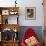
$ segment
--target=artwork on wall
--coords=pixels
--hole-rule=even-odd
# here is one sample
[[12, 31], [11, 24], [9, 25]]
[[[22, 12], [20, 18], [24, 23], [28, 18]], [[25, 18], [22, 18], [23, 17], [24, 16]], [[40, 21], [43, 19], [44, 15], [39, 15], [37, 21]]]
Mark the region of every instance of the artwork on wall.
[[0, 33], [0, 42], [1, 40], [1, 31]]
[[25, 18], [28, 20], [35, 20], [36, 18], [36, 8], [34, 7], [26, 7], [25, 10]]
[[0, 25], [1, 23], [1, 14], [0, 16]]
[[9, 15], [9, 10], [2, 10], [2, 15]]

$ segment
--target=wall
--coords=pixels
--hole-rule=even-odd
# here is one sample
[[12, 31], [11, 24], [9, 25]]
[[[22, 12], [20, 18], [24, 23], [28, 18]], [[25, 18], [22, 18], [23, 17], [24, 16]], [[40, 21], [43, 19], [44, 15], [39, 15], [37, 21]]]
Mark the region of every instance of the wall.
[[[44, 20], [43, 22], [44, 18], [43, 13], [43, 9], [42, 2], [44, 1], [40, 0], [20, 0], [22, 1], [18, 0], [17, 1], [18, 4], [16, 5], [19, 6], [19, 16], [20, 14], [19, 18], [19, 22], [20, 26], [34, 26], [31, 28], [34, 28], [36, 33], [37, 33], [38, 36], [41, 42], [43, 41], [42, 37], [43, 39], [43, 33], [42, 26], [44, 26]], [[25, 17], [25, 7], [35, 7], [36, 9], [36, 20], [26, 20]], [[16, 6], [15, 5], [14, 1], [16, 0], [0, 0], [0, 6], [2, 7], [6, 6], [5, 7], [9, 6], [8, 7], [12, 6]], [[26, 27], [21, 27], [20, 33], [20, 39], [23, 37], [21, 37], [23, 34], [21, 33], [25, 33], [22, 31], [25, 31], [25, 28], [28, 28]], [[12, 17], [9, 17], [9, 20], [11, 20]], [[12, 19], [15, 20], [15, 19], [16, 18]], [[11, 21], [9, 21], [9, 22], [10, 22]], [[14, 22], [14, 21], [13, 20], [13, 22]], [[23, 28], [24, 28], [24, 29], [23, 29]], [[21, 34], [22, 34], [22, 35], [21, 35]]]
[[[22, 26], [43, 26], [44, 22], [43, 24], [43, 9], [42, 2], [44, 1], [40, 0], [36, 1], [38, 0], [31, 0], [27, 1], [29, 0], [23, 0], [25, 1], [21, 0], [22, 1], [18, 0], [17, 1], [18, 4], [16, 5], [20, 7], [19, 14], [20, 15], [19, 18], [19, 24]], [[36, 9], [36, 20], [26, 20], [25, 17], [25, 7], [35, 7]], [[10, 1], [6, 0], [0, 0], [0, 6], [3, 6], [1, 7], [6, 6], [4, 7], [11, 6], [15, 6], [15, 5], [14, 1], [16, 0], [8, 0]], [[9, 20], [10, 20], [10, 19], [9, 18]]]
[[[20, 16], [21, 20], [19, 19], [20, 20], [20, 24], [23, 26], [23, 25], [26, 26], [24, 25], [29, 26], [43, 26], [43, 11], [42, 0], [37, 0], [39, 1], [35, 0], [30, 0], [32, 1], [24, 0], [26, 1], [20, 0], [22, 1], [17, 2], [20, 3], [21, 6], [20, 11]], [[36, 7], [36, 20], [25, 20], [25, 16], [24, 18], [25, 14], [25, 7]]]

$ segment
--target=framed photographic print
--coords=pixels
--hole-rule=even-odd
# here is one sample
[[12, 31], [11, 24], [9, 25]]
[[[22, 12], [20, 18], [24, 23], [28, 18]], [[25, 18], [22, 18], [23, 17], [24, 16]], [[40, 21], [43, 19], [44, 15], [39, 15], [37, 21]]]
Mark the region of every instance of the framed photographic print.
[[2, 15], [9, 15], [9, 10], [2, 10]]
[[28, 20], [35, 20], [36, 18], [36, 8], [34, 7], [26, 7], [25, 10], [25, 14], [26, 14], [25, 18]]
[[0, 25], [1, 23], [1, 14], [0, 16]]
[[0, 42], [1, 40], [1, 31], [0, 33]]

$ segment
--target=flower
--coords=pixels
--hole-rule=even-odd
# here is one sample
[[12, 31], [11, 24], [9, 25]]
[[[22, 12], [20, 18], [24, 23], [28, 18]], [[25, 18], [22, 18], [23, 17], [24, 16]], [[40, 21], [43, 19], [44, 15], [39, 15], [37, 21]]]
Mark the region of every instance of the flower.
[[38, 43], [37, 39], [33, 36], [31, 37], [29, 37], [29, 38], [25, 40], [25, 42], [28, 46], [32, 46], [37, 44]]

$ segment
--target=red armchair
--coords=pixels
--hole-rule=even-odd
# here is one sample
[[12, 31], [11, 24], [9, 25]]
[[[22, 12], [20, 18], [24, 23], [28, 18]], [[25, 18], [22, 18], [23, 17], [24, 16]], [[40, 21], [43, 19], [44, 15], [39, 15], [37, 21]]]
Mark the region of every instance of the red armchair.
[[[38, 41], [36, 33], [34, 31], [32, 28], [27, 29], [27, 31], [25, 33], [24, 37], [22, 38], [21, 46], [41, 46], [40, 42]], [[28, 41], [31, 41], [32, 39], [35, 39], [34, 41], [32, 41], [33, 42], [35, 41], [36, 44], [33, 45], [31, 45], [31, 42], [28, 42]], [[30, 45], [27, 45], [29, 43]], [[31, 39], [29, 40], [29, 39]], [[32, 44], [33, 44], [33, 43]]]

